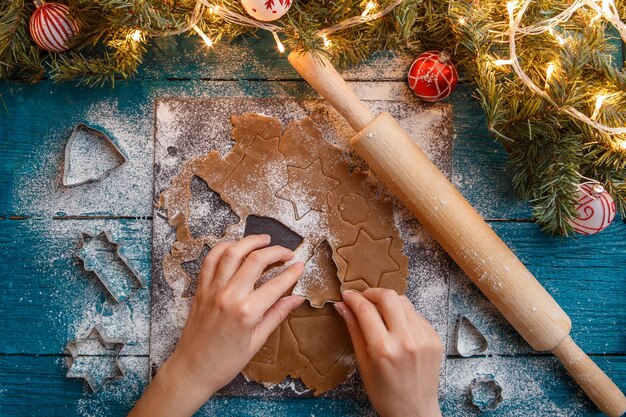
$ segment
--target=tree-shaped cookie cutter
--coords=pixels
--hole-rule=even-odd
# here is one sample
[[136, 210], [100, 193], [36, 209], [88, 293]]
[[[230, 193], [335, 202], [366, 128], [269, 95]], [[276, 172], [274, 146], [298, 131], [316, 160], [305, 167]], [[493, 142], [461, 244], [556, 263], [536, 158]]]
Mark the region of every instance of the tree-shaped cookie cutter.
[[[88, 126], [82, 123], [80, 123], [75, 126], [65, 147], [64, 160], [63, 183], [64, 187], [73, 187], [93, 182], [98, 182], [104, 179], [114, 171], [120, 168], [126, 164], [128, 160], [124, 154], [111, 139], [108, 135], [97, 129]], [[85, 134], [93, 136], [101, 140], [103, 143], [114, 156], [123, 162], [115, 165], [99, 174], [98, 176], [87, 178], [81, 181], [74, 182], [71, 176], [72, 168], [72, 164], [74, 153], [74, 144], [76, 140], [81, 134]]]
[[[76, 255], [82, 260], [84, 269], [94, 273], [117, 302], [123, 302], [144, 286], [138, 272], [120, 251], [121, 245], [114, 241], [108, 231], [102, 231], [96, 235], [83, 231], [81, 234], [79, 248]], [[126, 280], [126, 285], [119, 285], [120, 275], [113, 273], [97, 264], [98, 259], [90, 255], [89, 251], [90, 243], [98, 240], [104, 241], [113, 247], [122, 269], [126, 269], [128, 280]]]
[[[98, 324], [91, 329], [86, 337], [77, 339], [69, 342], [66, 347], [71, 356], [68, 360], [69, 369], [65, 377], [72, 378], [81, 378], [85, 380], [93, 392], [98, 392], [106, 381], [123, 377], [126, 372], [126, 367], [120, 360], [120, 356], [123, 349], [126, 344], [125, 340], [117, 338], [111, 338], [106, 335], [102, 326]], [[87, 367], [82, 367], [77, 363], [81, 357], [90, 357], [84, 351], [93, 341], [97, 341], [105, 350], [115, 350], [114, 362], [115, 366], [113, 372], [103, 376], [96, 375], [94, 370]]]

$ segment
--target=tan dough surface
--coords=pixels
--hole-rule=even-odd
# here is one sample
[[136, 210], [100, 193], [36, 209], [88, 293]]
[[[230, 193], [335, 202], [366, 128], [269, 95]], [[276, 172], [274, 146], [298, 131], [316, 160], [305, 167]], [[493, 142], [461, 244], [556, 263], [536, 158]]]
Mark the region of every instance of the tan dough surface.
[[[341, 290], [349, 289], [362, 290], [371, 287], [387, 287], [402, 293], [406, 290], [407, 260], [402, 251], [403, 244], [394, 223], [391, 203], [377, 196], [368, 175], [359, 171], [352, 172], [346, 158], [339, 149], [327, 142], [309, 119], [291, 123], [284, 132], [278, 119], [254, 114], [232, 116], [234, 147], [225, 157], [214, 151], [187, 161], [161, 197], [160, 205], [166, 209], [169, 223], [176, 228], [176, 239], [163, 261], [164, 276], [170, 286], [179, 287], [182, 279], [187, 290], [182, 293], [183, 297], [192, 295], [196, 279], [188, 265], [199, 259], [220, 240], [242, 238], [246, 219], [250, 215], [274, 218], [304, 239], [296, 251], [296, 259], [305, 262], [305, 273], [292, 292], [306, 297], [309, 301], [292, 313], [274, 333], [243, 371], [244, 376], [255, 381], [280, 384], [287, 376], [301, 379], [317, 396], [336, 387], [346, 380], [356, 369], [352, 347], [345, 325], [330, 303], [341, 300]], [[241, 221], [227, 227], [223, 236], [198, 236], [190, 231], [191, 202], [192, 196], [190, 185], [194, 176], [201, 179], [227, 203]], [[280, 269], [275, 268], [262, 279], [268, 279]]]

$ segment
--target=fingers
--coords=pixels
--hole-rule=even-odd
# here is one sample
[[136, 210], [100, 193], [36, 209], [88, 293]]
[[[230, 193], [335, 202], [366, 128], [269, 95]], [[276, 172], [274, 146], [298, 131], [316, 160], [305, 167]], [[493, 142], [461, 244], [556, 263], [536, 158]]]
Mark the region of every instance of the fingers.
[[198, 281], [198, 289], [202, 288], [206, 290], [215, 275], [220, 259], [227, 248], [228, 248], [234, 244], [234, 242], [220, 242], [212, 248], [205, 258], [203, 259]]
[[270, 235], [250, 235], [233, 244], [225, 250], [220, 259], [214, 279], [216, 282], [223, 283], [229, 280], [235, 273], [237, 271], [244, 260], [252, 251], [267, 246], [270, 242]]
[[406, 314], [400, 297], [395, 290], [383, 288], [370, 288], [362, 293], [362, 296], [379, 307], [383, 319], [389, 331], [398, 332], [409, 332], [409, 326]]
[[266, 341], [270, 335], [287, 317], [290, 313], [304, 302], [304, 298], [297, 295], [291, 295], [289, 296], [283, 297], [276, 301], [272, 307], [264, 314], [263, 318], [257, 326], [253, 338], [254, 345], [260, 348]]
[[354, 348], [356, 356], [359, 362], [367, 357], [367, 347], [364, 336], [357, 319], [351, 309], [343, 302], [334, 303], [334, 306], [337, 311], [344, 320], [348, 329]]
[[302, 275], [304, 268], [304, 264], [301, 262], [297, 262], [278, 275], [261, 286], [250, 295], [250, 303], [260, 310], [261, 314], [265, 313], [269, 309], [280, 299], [282, 295], [292, 287]]
[[236, 285], [242, 285], [251, 289], [254, 287], [254, 284], [259, 278], [265, 269], [270, 265], [279, 262], [283, 263], [291, 260], [295, 256], [294, 252], [281, 246], [272, 246], [256, 250], [252, 252], [246, 257], [241, 266], [230, 281]]
[[355, 316], [363, 333], [364, 339], [368, 345], [383, 337], [389, 333], [375, 305], [358, 293], [353, 291], [345, 291], [343, 294], [343, 299], [345, 303], [351, 310]]

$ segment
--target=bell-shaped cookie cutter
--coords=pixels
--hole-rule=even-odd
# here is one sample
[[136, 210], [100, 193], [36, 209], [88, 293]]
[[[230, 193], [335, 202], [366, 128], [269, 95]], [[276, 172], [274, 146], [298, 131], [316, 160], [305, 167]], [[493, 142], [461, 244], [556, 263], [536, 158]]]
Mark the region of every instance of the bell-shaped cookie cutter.
[[502, 392], [502, 388], [495, 378], [493, 374], [478, 374], [471, 382], [468, 388], [471, 402], [482, 411], [486, 411], [495, 410], [503, 400]]
[[486, 338], [482, 333], [472, 322], [469, 318], [463, 315], [460, 315], [456, 326], [455, 339], [456, 349], [459, 354], [464, 357], [469, 357], [485, 353], [488, 347], [488, 342]]
[[[75, 126], [65, 147], [64, 160], [63, 183], [64, 187], [73, 187], [88, 183], [101, 181], [114, 171], [124, 166], [127, 162], [127, 158], [111, 139], [108, 135], [97, 129], [88, 126], [82, 123], [80, 123]], [[74, 158], [74, 147], [75, 141], [82, 135], [89, 135], [100, 139], [102, 142], [112, 154], [114, 158], [123, 161], [120, 163], [112, 166], [92, 177], [84, 178], [77, 181], [72, 179], [73, 166], [72, 165]]]
[[[77, 255], [83, 262], [84, 269], [94, 273], [117, 302], [123, 302], [144, 286], [138, 272], [120, 251], [121, 245], [114, 241], [108, 231], [102, 231], [96, 235], [83, 231], [80, 237], [80, 242]], [[89, 255], [88, 249], [91, 242], [98, 240], [103, 240], [112, 245], [122, 268], [127, 270], [126, 273], [128, 279], [125, 285], [119, 282], [122, 278], [120, 274], [116, 274], [101, 268], [93, 257]]]
[[[91, 328], [87, 336], [69, 342], [66, 347], [71, 356], [68, 360], [69, 369], [65, 377], [72, 378], [81, 378], [85, 380], [93, 392], [98, 392], [106, 381], [123, 377], [126, 372], [126, 367], [120, 360], [120, 355], [126, 343], [125, 339], [111, 338], [107, 336], [102, 326], [99, 324]], [[115, 369], [107, 375], [98, 377], [95, 372], [88, 369], [82, 369], [77, 365], [77, 361], [82, 357], [86, 357], [90, 356], [88, 352], [84, 352], [86, 346], [94, 341], [97, 341], [101, 347], [108, 351], [115, 351], [114, 358]]]

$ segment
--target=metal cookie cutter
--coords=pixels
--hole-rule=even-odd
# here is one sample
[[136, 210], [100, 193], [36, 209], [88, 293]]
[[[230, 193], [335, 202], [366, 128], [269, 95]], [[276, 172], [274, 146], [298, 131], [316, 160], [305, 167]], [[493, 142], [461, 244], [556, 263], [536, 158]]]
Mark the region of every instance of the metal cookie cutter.
[[127, 159], [121, 151], [105, 133], [81, 123], [75, 126], [65, 147], [65, 154], [63, 178], [63, 185], [67, 187], [73, 187], [87, 183], [100, 181], [107, 177], [110, 173], [122, 167], [127, 163]]
[[66, 348], [72, 356], [68, 360], [69, 369], [65, 377], [72, 378], [81, 378], [85, 380], [94, 393], [99, 391], [106, 381], [123, 377], [126, 371], [124, 364], [120, 362], [120, 355], [126, 343], [125, 340], [107, 337], [101, 325], [98, 324], [92, 328], [86, 337], [77, 339], [68, 343]]
[[82, 232], [80, 239], [80, 245], [77, 255], [83, 262], [85, 271], [93, 271], [107, 290], [117, 302], [123, 302], [140, 289], [143, 285], [138, 272], [120, 252], [120, 245], [113, 240], [108, 231], [101, 231], [98, 235], [93, 235], [88, 232]]
[[495, 379], [494, 375], [488, 374], [478, 374], [476, 378], [473, 379], [469, 386], [469, 391], [471, 402], [482, 411], [495, 410], [503, 400], [502, 389], [500, 385]]
[[472, 322], [468, 317], [461, 315], [459, 317], [456, 329], [456, 349], [459, 354], [464, 357], [469, 357], [485, 353], [488, 347], [488, 342], [486, 338], [482, 333]]

